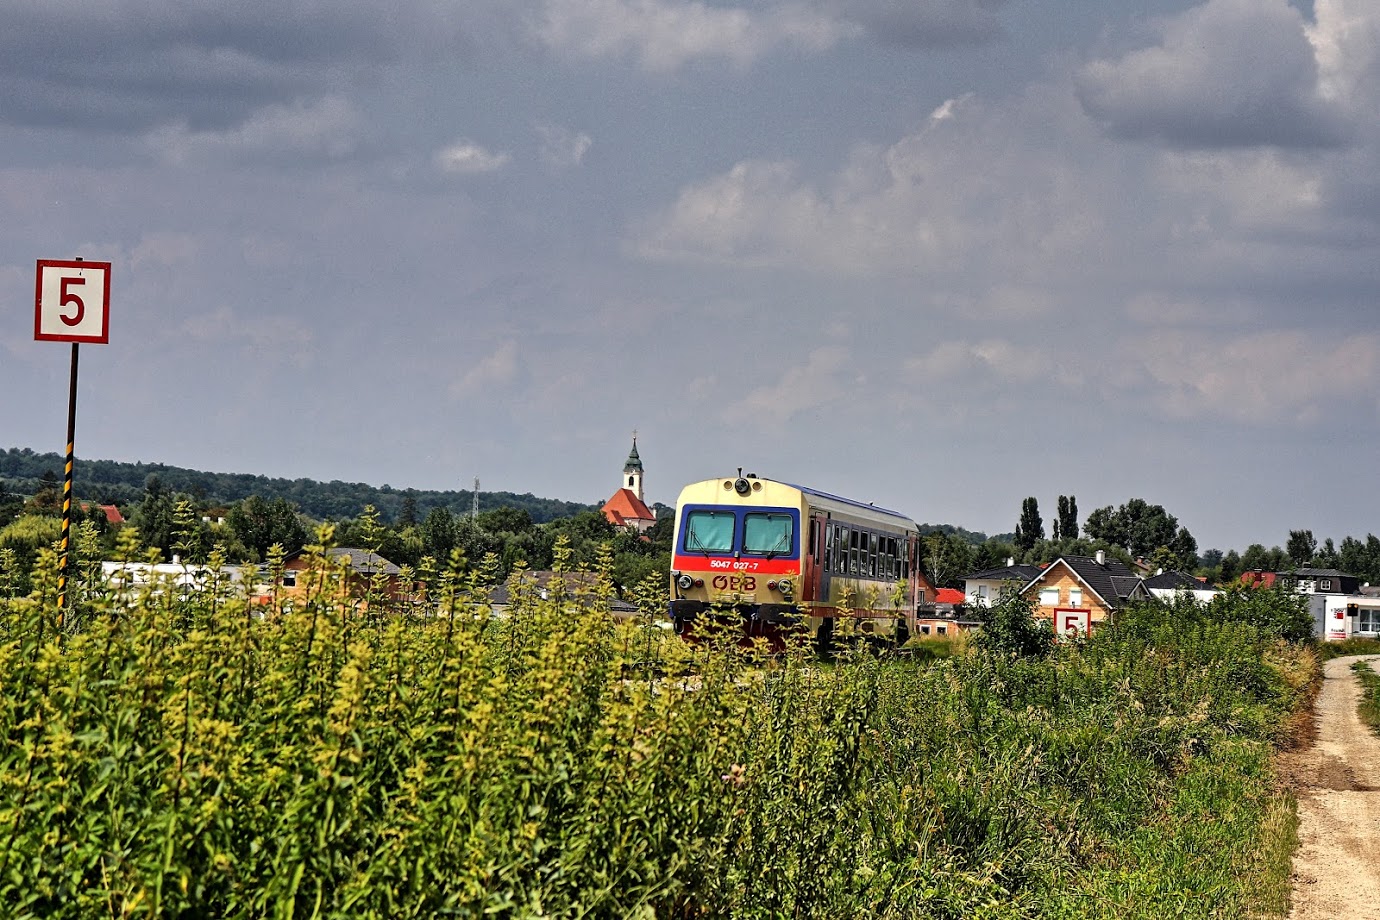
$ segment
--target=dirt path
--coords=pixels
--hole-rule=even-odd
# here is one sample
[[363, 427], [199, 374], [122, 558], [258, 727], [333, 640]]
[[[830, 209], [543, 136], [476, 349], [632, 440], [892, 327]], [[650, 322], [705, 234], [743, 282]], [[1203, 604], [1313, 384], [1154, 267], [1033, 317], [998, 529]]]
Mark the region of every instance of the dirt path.
[[[1300, 846], [1293, 859], [1293, 906], [1289, 920], [1380, 920], [1380, 874], [1374, 861], [1380, 852], [1380, 739], [1361, 723], [1356, 712], [1360, 688], [1350, 669], [1357, 656], [1330, 660], [1325, 666], [1325, 679], [1315, 710], [1316, 741], [1310, 748], [1290, 757], [1283, 767], [1297, 789]], [[1376, 657], [1362, 655], [1375, 667]]]

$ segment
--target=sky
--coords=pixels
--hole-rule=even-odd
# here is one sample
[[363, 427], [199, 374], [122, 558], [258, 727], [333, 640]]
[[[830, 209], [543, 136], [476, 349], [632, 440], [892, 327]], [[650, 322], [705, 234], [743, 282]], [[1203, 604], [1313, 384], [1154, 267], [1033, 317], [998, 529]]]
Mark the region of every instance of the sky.
[[1208, 549], [1284, 544], [1291, 528], [1334, 539], [1380, 531], [1380, 7], [1371, 0], [1072, 0], [393, 0], [0, 0], [0, 444], [61, 452], [65, 442], [68, 347], [32, 339], [36, 260], [81, 258], [112, 262], [109, 344], [82, 346], [76, 448], [79, 456], [409, 488], [503, 490], [598, 503], [614, 492], [635, 429], [650, 502], [673, 504], [682, 484], [744, 470], [990, 533], [1012, 531], [1027, 495], [1053, 520], [1058, 495], [1075, 495], [1081, 514], [1136, 497], [1165, 506]]

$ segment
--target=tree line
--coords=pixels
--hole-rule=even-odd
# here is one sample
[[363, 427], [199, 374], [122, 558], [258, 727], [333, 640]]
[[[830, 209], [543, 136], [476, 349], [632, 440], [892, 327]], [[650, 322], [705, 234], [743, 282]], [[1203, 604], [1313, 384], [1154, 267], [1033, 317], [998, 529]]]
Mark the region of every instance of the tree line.
[[[102, 504], [133, 505], [143, 501], [148, 476], [155, 475], [166, 490], [187, 495], [203, 507], [223, 509], [253, 496], [268, 500], [283, 499], [295, 505], [303, 514], [318, 520], [334, 520], [359, 515], [367, 505], [374, 507], [384, 520], [397, 521], [411, 505], [411, 514], [423, 516], [436, 507], [444, 507], [456, 516], [472, 511], [473, 490], [415, 490], [337, 481], [323, 482], [305, 478], [289, 479], [250, 474], [206, 472], [158, 463], [127, 462], [79, 459], [75, 466], [74, 492], [84, 499]], [[56, 477], [64, 467], [66, 459], [56, 453], [40, 453], [28, 448], [0, 449], [0, 491], [31, 496], [44, 487], [46, 477]], [[546, 523], [594, 508], [592, 504], [537, 497], [530, 493], [480, 492], [480, 508], [510, 507], [526, 511], [537, 523]]]

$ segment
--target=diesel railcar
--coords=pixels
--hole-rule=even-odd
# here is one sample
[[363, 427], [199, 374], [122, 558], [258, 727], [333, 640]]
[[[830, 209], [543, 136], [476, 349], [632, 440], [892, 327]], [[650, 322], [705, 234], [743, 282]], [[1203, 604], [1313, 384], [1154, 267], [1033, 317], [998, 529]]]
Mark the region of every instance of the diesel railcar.
[[672, 569], [670, 573], [670, 611], [677, 633], [692, 639], [711, 622], [741, 630], [742, 636], [779, 641], [788, 633], [804, 631], [827, 651], [837, 634], [848, 630], [901, 644], [912, 632], [917, 607], [933, 597], [933, 590], [917, 564], [920, 542], [917, 524], [903, 514], [814, 489], [740, 473], [693, 483], [682, 489], [676, 507]]

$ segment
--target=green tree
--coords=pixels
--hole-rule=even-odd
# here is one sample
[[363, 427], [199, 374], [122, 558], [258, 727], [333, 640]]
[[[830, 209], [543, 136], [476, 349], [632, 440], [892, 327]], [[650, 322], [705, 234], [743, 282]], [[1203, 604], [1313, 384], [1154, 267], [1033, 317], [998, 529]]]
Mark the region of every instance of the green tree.
[[1032, 599], [1010, 591], [983, 613], [984, 621], [976, 640], [978, 648], [1002, 654], [1030, 657], [1047, 655], [1053, 647], [1054, 639], [1050, 623], [1042, 618], [1036, 619], [1036, 604]]
[[1300, 530], [1290, 530], [1286, 548], [1287, 555], [1294, 567], [1310, 566], [1317, 549], [1316, 541], [1311, 530], [1302, 529]]
[[415, 526], [418, 522], [418, 510], [417, 493], [415, 489], [407, 489], [403, 494], [398, 519], [398, 526], [403, 527]]
[[1196, 556], [1196, 543], [1185, 528], [1180, 528], [1177, 519], [1158, 504], [1151, 504], [1140, 498], [1132, 498], [1114, 511], [1110, 506], [1096, 510], [1089, 515], [1083, 528], [1086, 535], [1097, 541], [1120, 547], [1135, 557], [1147, 557], [1160, 547], [1166, 547], [1190, 564]]
[[1058, 499], [1058, 514], [1054, 529], [1055, 540], [1079, 538], [1079, 530], [1076, 497], [1060, 495]]
[[1042, 519], [1039, 512], [1037, 498], [1028, 496], [1023, 502], [1020, 518], [1017, 525], [1015, 543], [1021, 550], [1028, 550], [1034, 545], [1036, 541], [1044, 539], [1045, 533]]
[[1124, 548], [1129, 544], [1122, 519], [1114, 507], [1109, 505], [1095, 510], [1088, 515], [1083, 528], [1085, 535], [1093, 540], [1110, 545]]
[[442, 563], [449, 558], [451, 552], [457, 544], [457, 523], [451, 511], [444, 507], [436, 507], [429, 512], [422, 527], [423, 552]]
[[231, 507], [227, 516], [227, 524], [241, 543], [253, 553], [253, 562], [267, 559], [268, 549], [275, 544], [281, 545], [287, 554], [295, 553], [303, 547], [307, 538], [307, 529], [293, 505], [283, 497], [267, 500], [254, 495]]
[[922, 564], [926, 573], [937, 587], [961, 588], [964, 576], [972, 573], [975, 554], [974, 548], [965, 540], [954, 534], [933, 533], [922, 538], [923, 544]]

